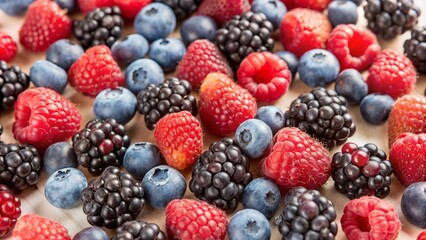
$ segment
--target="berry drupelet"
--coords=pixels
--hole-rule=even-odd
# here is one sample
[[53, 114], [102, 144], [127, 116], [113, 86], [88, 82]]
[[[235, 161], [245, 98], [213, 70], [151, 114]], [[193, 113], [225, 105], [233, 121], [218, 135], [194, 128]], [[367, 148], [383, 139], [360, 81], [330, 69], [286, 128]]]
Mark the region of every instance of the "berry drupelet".
[[411, 35], [411, 39], [406, 40], [404, 43], [404, 51], [407, 56], [412, 62], [413, 64], [420, 73], [426, 73], [426, 26], [417, 26], [412, 30]]
[[160, 228], [157, 224], [153, 223], [147, 223], [143, 221], [139, 220], [135, 220], [126, 222], [117, 229], [114, 235], [111, 240], [166, 240], [166, 235], [162, 232]]
[[111, 7], [107, 7], [97, 8], [89, 13], [85, 16], [84, 20], [77, 20], [73, 21], [73, 31], [74, 35], [80, 42], [82, 46], [86, 49], [94, 46], [103, 44], [110, 47], [120, 38], [123, 28], [124, 21], [121, 16], [121, 10], [116, 6]]
[[21, 202], [19, 198], [13, 195], [7, 187], [6, 185], [0, 184], [0, 204], [1, 208], [0, 213], [0, 237], [5, 237], [12, 231], [15, 226], [17, 221], [21, 214]]
[[0, 111], [5, 110], [13, 109], [15, 101], [17, 100], [18, 95], [28, 88], [30, 83], [30, 79], [28, 75], [21, 71], [21, 69], [17, 66], [8, 66], [6, 62], [0, 60]]
[[74, 135], [72, 139], [74, 152], [76, 153], [78, 163], [82, 166], [88, 169], [91, 174], [98, 175], [102, 173], [103, 170], [109, 166], [120, 166], [122, 162], [125, 153], [130, 144], [130, 140], [123, 125], [119, 124], [115, 119], [99, 120], [101, 119], [94, 119], [87, 123], [86, 127]]
[[185, 18], [195, 12], [195, 11], [198, 7], [202, 1], [203, 0], [154, 0], [154, 2], [158, 2], [163, 3], [167, 5], [172, 9], [178, 20], [181, 20]]

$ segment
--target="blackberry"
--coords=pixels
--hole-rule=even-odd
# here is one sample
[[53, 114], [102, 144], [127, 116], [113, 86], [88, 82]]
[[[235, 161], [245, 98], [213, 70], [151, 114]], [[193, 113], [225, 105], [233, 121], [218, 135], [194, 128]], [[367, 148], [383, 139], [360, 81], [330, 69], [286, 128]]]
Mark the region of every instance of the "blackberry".
[[87, 216], [88, 222], [92, 225], [100, 227], [105, 227], [111, 229], [121, 226], [126, 222], [136, 219], [141, 211], [145, 202], [144, 197], [144, 191], [139, 181], [137, 181], [128, 173], [121, 172], [118, 167], [111, 166], [106, 168], [99, 178], [91, 179], [88, 184], [88, 187], [84, 189], [82, 193], [83, 211]]
[[42, 160], [39, 156], [37, 149], [31, 145], [21, 145], [13, 143], [9, 144], [0, 141], [0, 183], [8, 185], [12, 189], [22, 190], [30, 186], [35, 185], [38, 180], [42, 165]]
[[12, 66], [8, 67], [7, 62], [0, 60], [0, 102], [1, 100], [0, 106], [0, 110], [8, 110], [13, 109], [15, 101], [17, 100], [19, 94], [21, 93], [29, 87], [30, 79], [28, 75], [22, 72], [18, 66]]
[[125, 153], [130, 144], [130, 140], [123, 125], [119, 124], [115, 119], [99, 120], [101, 119], [96, 119], [89, 121], [84, 129], [74, 135], [72, 139], [73, 147], [75, 153], [79, 164], [88, 169], [91, 174], [96, 175], [100, 175], [107, 166], [120, 166], [122, 162]]
[[189, 183], [189, 188], [198, 199], [206, 201], [224, 210], [235, 210], [242, 198], [243, 192], [245, 187], [253, 178], [249, 168], [249, 159], [243, 154], [235, 141], [230, 138], [225, 138], [220, 141], [212, 143], [207, 151], [203, 152], [194, 165], [192, 171], [192, 177]]
[[333, 90], [327, 90], [323, 88], [314, 88], [311, 92], [302, 94], [292, 102], [289, 108], [285, 113], [285, 126], [287, 127], [291, 126], [296, 127], [316, 138], [321, 142], [329, 149], [331, 149], [338, 145], [342, 144], [355, 133], [356, 127], [351, 116], [348, 112], [347, 105], [347, 101], [344, 97], [339, 95]]
[[368, 28], [377, 35], [381, 36], [385, 39], [391, 39], [413, 28], [417, 24], [421, 11], [417, 5], [413, 3], [413, 0], [367, 0], [367, 4], [364, 5], [365, 18], [367, 19], [368, 23]]
[[202, 0], [156, 0], [153, 2], [158, 2], [163, 3], [167, 5], [172, 9], [176, 16], [177, 20], [181, 20], [195, 12], [199, 5], [201, 4]]
[[224, 24], [221, 28], [216, 31], [214, 41], [223, 54], [223, 55], [227, 57], [232, 68], [236, 71], [243, 59], [251, 53], [255, 52], [272, 51], [274, 45], [274, 41], [272, 38], [272, 34], [274, 30], [272, 23], [267, 20], [266, 16], [262, 13], [255, 13], [250, 11], [241, 15], [235, 16]]
[[337, 191], [346, 195], [350, 199], [360, 198], [361, 196], [368, 195], [375, 195], [376, 197], [383, 198], [389, 195], [390, 189], [392, 170], [391, 164], [387, 157], [386, 153], [378, 148], [375, 144], [369, 143], [359, 147], [354, 143], [345, 143], [342, 148], [342, 152], [338, 152], [333, 155], [332, 162], [332, 177], [335, 182], [334, 185]]
[[121, 11], [119, 7], [115, 6], [111, 7], [107, 7], [97, 8], [90, 12], [85, 16], [84, 20], [77, 20], [73, 21], [73, 32], [75, 37], [79, 40], [81, 44], [84, 49], [90, 48], [90, 47], [103, 44], [111, 47], [120, 37], [122, 33], [123, 27], [124, 22], [121, 16]]
[[164, 83], [157, 85], [151, 84], [137, 95], [137, 107], [139, 112], [144, 115], [146, 127], [151, 130], [155, 129], [155, 124], [163, 117], [168, 114], [183, 111], [185, 110], [191, 112], [192, 115], [196, 116], [198, 112], [196, 98], [190, 95], [192, 88], [190, 83], [185, 80], [180, 80], [174, 77], [172, 77], [165, 80]]
[[303, 187], [297, 187], [286, 193], [285, 202], [283, 213], [275, 219], [275, 223], [279, 225], [278, 229], [282, 235], [282, 240], [299, 239], [335, 239], [338, 230], [338, 226], [336, 222], [336, 211], [332, 202], [325, 197], [321, 195], [319, 191], [315, 190], [308, 190]]
[[137, 220], [126, 222], [117, 229], [111, 240], [165, 240], [166, 238], [165, 234], [161, 230], [157, 224], [153, 223], [147, 223], [143, 221]]
[[407, 56], [412, 62], [413, 64], [420, 73], [426, 73], [426, 26], [416, 26], [411, 32], [411, 39], [407, 39], [404, 43], [404, 51]]

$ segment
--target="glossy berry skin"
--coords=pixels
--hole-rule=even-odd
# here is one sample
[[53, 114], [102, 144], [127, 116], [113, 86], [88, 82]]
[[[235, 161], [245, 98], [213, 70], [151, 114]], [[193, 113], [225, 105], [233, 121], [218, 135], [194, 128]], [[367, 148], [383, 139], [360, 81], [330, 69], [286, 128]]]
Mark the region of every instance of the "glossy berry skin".
[[78, 166], [77, 158], [75, 154], [71, 145], [67, 142], [57, 142], [57, 143], [50, 145], [46, 150], [43, 156], [43, 168], [47, 174], [49, 176], [58, 170], [64, 168], [77, 168]]
[[354, 2], [345, 0], [336, 0], [331, 2], [328, 6], [328, 18], [333, 27], [335, 27], [340, 24], [356, 24], [358, 20], [357, 6]]
[[29, 76], [31, 80], [36, 87], [44, 87], [52, 89], [59, 93], [63, 92], [68, 82], [67, 79], [67, 74], [65, 70], [58, 66], [46, 60], [37, 60], [31, 67]]
[[157, 146], [151, 143], [147, 142], [139, 142], [131, 145], [127, 150], [124, 156], [123, 161], [123, 165], [126, 170], [135, 177], [141, 180], [149, 170], [161, 164], [163, 159]]
[[164, 233], [156, 223], [148, 223], [143, 221], [137, 220], [126, 222], [116, 229], [115, 233], [111, 240], [137, 239], [143, 239], [162, 240], [167, 239]]
[[26, 11], [29, 6], [33, 1], [34, 0], [18, 0], [14, 1], [1, 1], [0, 4], [0, 8], [4, 13], [8, 15], [15, 16], [22, 15]]
[[184, 196], [186, 189], [186, 182], [184, 176], [180, 172], [173, 168], [169, 166], [165, 165], [160, 165], [149, 170], [145, 175], [143, 179], [141, 184], [145, 192], [145, 198], [147, 202], [151, 207], [159, 209], [164, 209], [172, 200], [176, 199], [180, 199]]
[[0, 213], [0, 237], [4, 237], [8, 235], [13, 229], [18, 219], [21, 215], [21, 202], [19, 198], [15, 196], [10, 192], [5, 189], [0, 191], [0, 204], [1, 208]]
[[256, 210], [252, 209], [243, 209], [235, 214], [231, 219], [228, 226], [227, 232], [230, 240], [237, 240], [241, 239], [252, 240], [269, 240], [271, 236], [271, 231], [269, 222], [267, 218], [260, 212]]
[[115, 42], [111, 47], [112, 55], [116, 61], [122, 64], [127, 65], [139, 59], [142, 59], [148, 53], [149, 47], [148, 41], [140, 34], [131, 34], [122, 39]]
[[240, 124], [235, 133], [235, 139], [244, 154], [249, 158], [254, 159], [262, 157], [268, 153], [272, 140], [273, 135], [271, 130], [267, 124], [260, 120], [256, 119], [249, 119]]
[[141, 91], [145, 90], [149, 84], [157, 85], [163, 82], [164, 78], [164, 73], [159, 64], [154, 61], [150, 59], [144, 58], [145, 59], [140, 59], [133, 62], [127, 67], [125, 75], [126, 84], [129, 90], [135, 94], [137, 94]]
[[335, 81], [339, 73], [340, 69], [340, 65], [337, 59], [333, 54], [328, 51], [320, 49], [314, 49], [305, 53], [300, 59], [298, 69], [299, 75], [301, 80], [308, 86], [313, 87], [325, 86]]
[[426, 187], [426, 182], [425, 181], [414, 183], [410, 185], [405, 189], [401, 199], [401, 204], [400, 202], [402, 212], [406, 219], [412, 224], [423, 229], [426, 228], [426, 194], [424, 190]]
[[299, 62], [299, 59], [292, 53], [288, 51], [278, 51], [278, 52], [273, 53], [277, 55], [287, 63], [288, 68], [290, 71], [292, 75], [292, 79], [294, 79], [297, 73], [298, 66]]
[[66, 71], [68, 71], [72, 64], [80, 58], [84, 53], [84, 49], [80, 45], [73, 42], [67, 39], [62, 39], [53, 43], [48, 49], [46, 53], [46, 60], [50, 61], [60, 67]]
[[250, 10], [250, 5], [249, 1], [245, 0], [217, 0], [215, 1], [202, 1], [196, 13], [198, 15], [203, 15], [211, 17], [215, 20], [218, 25], [222, 25], [236, 15], [240, 15]]
[[87, 187], [87, 180], [84, 174], [79, 170], [75, 168], [63, 168], [53, 173], [47, 180], [45, 186], [44, 193], [46, 198], [49, 203], [58, 208], [65, 209], [73, 208], [74, 207], [81, 203], [82, 195], [83, 190]]
[[271, 181], [265, 178], [257, 178], [253, 180], [245, 187], [242, 199], [242, 204], [245, 209], [254, 209], [262, 213], [268, 219], [272, 218], [278, 209], [281, 196], [279, 189], [277, 185]]
[[136, 105], [137, 101], [136, 97], [132, 92], [125, 88], [121, 87], [118, 87], [113, 89], [106, 89], [100, 92], [96, 97], [94, 102], [93, 111], [96, 118], [103, 120], [110, 118], [116, 119], [118, 123], [125, 125], [127, 123], [132, 119], [136, 111]]
[[279, 0], [256, 0], [252, 2], [251, 11], [256, 12], [260, 12], [264, 13], [266, 17], [273, 25], [275, 29], [278, 29], [284, 16], [287, 12], [287, 9], [283, 2]]
[[422, 74], [426, 73], [426, 50], [425, 52], [426, 46], [426, 26], [415, 26], [411, 32], [411, 38], [407, 39], [404, 43], [404, 52], [411, 61], [416, 68], [418, 72]]
[[426, 230], [423, 230], [418, 236], [416, 240], [426, 240]]
[[275, 135], [278, 131], [284, 127], [285, 119], [284, 114], [281, 109], [277, 108], [279, 107], [274, 106], [270, 105], [272, 106], [264, 106], [258, 109], [254, 117], [255, 118], [260, 120], [267, 124], [271, 129], [273, 135]]
[[336, 80], [335, 85], [335, 91], [340, 95], [346, 98], [349, 104], [355, 105], [360, 104], [363, 99], [368, 93], [368, 87], [361, 74], [357, 70], [353, 69], [347, 69], [339, 73]]
[[368, 94], [361, 102], [360, 107], [361, 115], [367, 123], [375, 125], [379, 125], [385, 123], [388, 118], [394, 104], [393, 98], [387, 95], [377, 94]]
[[110, 240], [109, 236], [108, 235], [102, 228], [94, 226], [86, 228], [85, 228], [77, 233], [73, 238], [72, 240], [85, 240], [89, 239], [98, 240]]
[[135, 32], [144, 36], [148, 41], [148, 42], [152, 42], [158, 39], [167, 37], [171, 33], [175, 30], [176, 24], [176, 17], [173, 12], [171, 8], [165, 4], [159, 3], [151, 3], [144, 7], [136, 16], [134, 22], [134, 26]]
[[167, 73], [171, 72], [175, 70], [179, 62], [185, 53], [186, 52], [186, 48], [182, 41], [176, 38], [163, 38], [155, 41], [151, 43], [149, 53], [150, 58], [156, 62], [162, 67], [163, 71]]
[[192, 16], [183, 22], [180, 31], [181, 37], [183, 42], [188, 46], [193, 42], [199, 39], [205, 39], [211, 41], [213, 41], [217, 28], [217, 24], [215, 22], [211, 17], [205, 16]]
[[57, 240], [72, 240], [68, 233], [67, 229], [59, 223], [49, 219], [33, 214], [26, 214], [19, 218], [19, 219], [12, 234], [13, 239], [47, 239], [49, 238]]
[[2, 32], [0, 32], [0, 61], [2, 60], [8, 62], [10, 61], [16, 56], [17, 52], [17, 45], [15, 41], [6, 33]]

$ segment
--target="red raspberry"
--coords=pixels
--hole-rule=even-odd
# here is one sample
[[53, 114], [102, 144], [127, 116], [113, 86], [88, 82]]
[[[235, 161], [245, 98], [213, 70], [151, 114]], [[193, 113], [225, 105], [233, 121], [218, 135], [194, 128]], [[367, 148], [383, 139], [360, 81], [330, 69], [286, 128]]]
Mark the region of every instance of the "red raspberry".
[[203, 201], [186, 199], [176, 199], [169, 203], [166, 208], [166, 225], [167, 233], [171, 239], [183, 239], [187, 240], [204, 239], [217, 239], [224, 240], [226, 235], [226, 230], [228, 223], [226, 214], [220, 209]]
[[246, 57], [242, 62], [237, 72], [238, 84], [248, 90], [258, 101], [265, 102], [271, 102], [276, 100], [280, 97], [285, 94], [291, 82], [292, 76], [285, 61], [276, 55], [269, 52], [255, 52]]
[[367, 69], [373, 62], [376, 57], [379, 53], [381, 48], [377, 41], [376, 37], [369, 29], [358, 27], [352, 24], [347, 25], [341, 24], [333, 29], [327, 42], [327, 49], [334, 54], [339, 61], [341, 70], [352, 68], [362, 71]]
[[183, 111], [175, 113], [167, 115], [159, 120], [154, 130], [154, 136], [157, 142], [157, 144], [168, 165], [169, 165], [179, 170], [181, 170], [193, 164], [201, 153], [203, 148], [203, 136], [200, 122], [188, 111]]
[[8, 191], [0, 191], [0, 237], [3, 237], [9, 234], [10, 231], [14, 228], [17, 221], [21, 214], [21, 203], [20, 199], [13, 195]]
[[289, 10], [294, 9], [296, 5], [295, 1], [297, 0], [281, 0], [285, 5], [288, 11]]
[[331, 24], [325, 15], [317, 11], [303, 8], [297, 8], [288, 12], [284, 17], [280, 27], [281, 35], [281, 42], [285, 49], [293, 53], [299, 58], [307, 51], [318, 48], [325, 48], [326, 42], [329, 36], [331, 29]]
[[328, 151], [321, 143], [304, 132], [297, 128], [282, 128], [274, 137], [274, 143], [269, 155], [260, 162], [260, 171], [262, 175], [274, 181], [283, 191], [287, 191], [297, 186], [302, 186], [308, 189], [318, 189], [327, 181], [331, 173], [331, 160], [328, 156]]
[[426, 230], [424, 230], [418, 235], [417, 240], [426, 240]]
[[390, 148], [399, 135], [406, 132], [417, 133], [426, 133], [426, 97], [419, 95], [406, 95], [396, 100], [390, 113], [388, 120], [388, 141]]
[[13, 232], [13, 239], [20, 240], [52, 239], [59, 240], [69, 240], [71, 239], [68, 233], [66, 228], [59, 223], [37, 215], [33, 214], [26, 214], [19, 219], [17, 223]]
[[375, 239], [391, 240], [396, 239], [401, 228], [401, 224], [397, 213], [392, 205], [378, 198], [370, 196], [362, 196], [361, 198], [352, 200], [345, 205], [341, 219], [342, 228], [348, 240]]
[[56, 41], [62, 39], [67, 38], [70, 36], [72, 29], [72, 23], [66, 12], [59, 7], [58, 4], [50, 0], [37, 0], [30, 5], [26, 14], [25, 20], [19, 32], [20, 38], [20, 43], [26, 48], [32, 51], [43, 51]]
[[377, 56], [369, 70], [369, 74], [367, 81], [369, 92], [376, 93], [380, 93], [389, 95], [395, 99], [409, 93], [414, 87], [416, 80], [416, 72], [410, 60], [403, 55], [389, 49], [385, 49]]
[[179, 63], [177, 67], [176, 73], [178, 78], [183, 79], [189, 81], [194, 89], [198, 89], [204, 79], [209, 73], [216, 72], [223, 73], [231, 77], [233, 74], [231, 68], [230, 68], [226, 59], [221, 53], [219, 49], [211, 42], [207, 40], [197, 40], [190, 44], [185, 54]]
[[14, 113], [15, 121], [13, 125], [13, 132], [16, 139], [22, 143], [27, 143], [35, 146], [38, 150], [43, 151], [52, 144], [57, 142], [64, 141], [70, 137], [79, 130], [80, 126], [81, 116], [75, 106], [61, 95], [55, 91], [47, 88], [40, 87], [27, 90], [20, 94], [15, 104], [15, 111]]
[[93, 97], [103, 90], [109, 88], [115, 88], [124, 84], [124, 76], [120, 68], [113, 58], [110, 49], [104, 45], [100, 45], [88, 49], [85, 54], [80, 57], [71, 67], [68, 73], [68, 79], [71, 85], [84, 94]]
[[394, 142], [390, 150], [389, 160], [391, 161], [394, 174], [403, 185], [407, 186], [413, 183], [421, 181], [426, 181], [426, 134], [404, 133]]
[[7, 34], [3, 32], [0, 32], [0, 60], [4, 60], [4, 61], [8, 62], [13, 59], [16, 55], [17, 51], [17, 45], [15, 41]]
[[251, 6], [248, 0], [216, 0], [212, 1], [207, 0], [202, 2], [198, 8], [197, 15], [203, 15], [212, 17], [219, 25], [221, 25], [232, 18], [233, 16], [240, 15], [250, 10]]
[[78, 0], [78, 5], [81, 11], [85, 14], [95, 9], [95, 8], [104, 7], [110, 7], [114, 6], [114, 0]]
[[239, 125], [246, 120], [253, 118], [257, 110], [256, 100], [253, 97], [248, 91], [237, 84], [230, 78], [224, 74], [220, 73], [210, 73], [205, 79], [200, 90], [199, 113], [202, 121], [207, 130], [214, 134], [221, 136], [226, 136], [234, 134]]
[[115, 4], [116, 5], [121, 9], [122, 15], [124, 18], [129, 19], [134, 19], [135, 17], [141, 9], [150, 3], [151, 3], [152, 0], [113, 0]]

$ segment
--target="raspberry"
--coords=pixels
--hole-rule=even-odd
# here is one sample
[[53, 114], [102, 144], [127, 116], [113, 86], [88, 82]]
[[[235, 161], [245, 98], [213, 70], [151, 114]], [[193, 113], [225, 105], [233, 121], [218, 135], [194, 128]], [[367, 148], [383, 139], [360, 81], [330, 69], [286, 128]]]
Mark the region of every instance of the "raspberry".
[[194, 89], [198, 89], [204, 79], [208, 74], [213, 72], [217, 72], [225, 74], [229, 76], [233, 76], [233, 72], [229, 66], [227, 61], [218, 48], [211, 42], [207, 40], [197, 40], [190, 44], [185, 54], [179, 63], [177, 67], [176, 74], [178, 78], [183, 79], [189, 81]]
[[218, 73], [210, 73], [205, 79], [201, 87], [200, 92], [199, 113], [202, 121], [207, 130], [216, 135], [223, 136], [234, 134], [239, 125], [246, 120], [253, 118], [257, 110], [256, 102], [252, 95], [245, 89], [233, 82], [233, 80], [224, 74]]
[[106, 46], [100, 45], [88, 49], [71, 67], [68, 73], [68, 80], [71, 86], [75, 87], [79, 91], [88, 96], [95, 97], [100, 92], [105, 89], [118, 87], [124, 84], [124, 76], [120, 68], [113, 58], [110, 49]]
[[280, 97], [285, 94], [291, 82], [292, 77], [291, 73], [288, 69], [286, 62], [276, 55], [269, 52], [264, 52], [258, 53], [256, 52], [251, 54], [246, 58], [244, 59], [239, 68], [237, 73], [238, 79], [238, 84], [248, 90], [258, 101], [265, 102], [272, 102], [276, 100]]
[[66, 14], [54, 1], [48, 0], [39, 0], [33, 2], [28, 9], [25, 20], [19, 32], [20, 38], [20, 42], [25, 48], [36, 52], [45, 50], [56, 41], [62, 39], [67, 38], [70, 36], [72, 29], [72, 24], [70, 19]]
[[20, 199], [13, 195], [8, 191], [0, 191], [0, 237], [3, 237], [9, 234], [10, 231], [14, 228], [17, 221], [21, 214], [21, 203]]
[[186, 199], [176, 199], [169, 203], [166, 208], [166, 227], [169, 238], [190, 240], [195, 239], [225, 239], [226, 234], [226, 230], [228, 223], [226, 214], [220, 209], [203, 201]]
[[307, 51], [318, 48], [325, 48], [327, 39], [328, 39], [331, 29], [331, 24], [325, 15], [319, 12], [313, 10], [301, 8], [297, 8], [288, 12], [284, 17], [280, 27], [281, 35], [281, 42], [286, 50], [293, 53], [299, 58]]
[[[290, 8], [306, 8], [322, 12], [323, 11], [324, 11], [332, 0], [292, 0], [294, 1], [294, 5]], [[286, 2], [285, 0], [284, 2]]]
[[121, 9], [122, 15], [124, 18], [129, 19], [134, 19], [138, 12], [144, 7], [150, 3], [151, 3], [152, 0], [113, 0], [115, 4], [116, 5]]
[[426, 230], [423, 230], [418, 236], [416, 240], [426, 240]]
[[407, 186], [413, 183], [422, 181], [426, 181], [426, 134], [405, 133], [400, 135], [398, 139], [392, 144], [390, 151], [390, 160], [394, 169], [394, 174], [403, 185]]
[[12, 234], [13, 239], [25, 240], [44, 239], [67, 240], [71, 240], [71, 238], [68, 234], [67, 229], [59, 223], [37, 215], [33, 214], [26, 214], [20, 218], [17, 222], [14, 230]]
[[7, 62], [8, 62], [13, 59], [16, 55], [17, 51], [17, 45], [15, 41], [6, 33], [2, 32], [0, 32], [0, 61], [3, 60]]
[[250, 10], [250, 4], [248, 0], [217, 0], [213, 1], [203, 1], [199, 7], [198, 6], [197, 15], [203, 15], [212, 17], [219, 25], [221, 25], [236, 15], [240, 15]]
[[389, 115], [388, 124], [388, 145], [390, 148], [399, 135], [406, 132], [417, 133], [426, 133], [426, 120], [424, 116], [426, 115], [426, 97], [419, 95], [406, 95], [396, 100], [391, 111]]
[[181, 111], [181, 112], [169, 114], [159, 120], [154, 130], [154, 136], [157, 142], [157, 144], [168, 165], [180, 170], [184, 169], [194, 163], [202, 151], [203, 145], [203, 136], [200, 122], [188, 111]]
[[79, 130], [80, 127], [81, 115], [73, 104], [61, 95], [53, 90], [41, 87], [27, 90], [20, 94], [15, 105], [15, 110], [14, 114], [15, 120], [12, 130], [15, 138], [22, 143], [30, 143], [42, 152], [52, 144], [58, 142], [66, 140]]
[[328, 156], [328, 150], [322, 146], [322, 144], [297, 128], [284, 128], [275, 134], [273, 146], [270, 153], [260, 164], [260, 171], [262, 175], [274, 181], [282, 190], [286, 191], [297, 186], [302, 186], [308, 189], [317, 189], [323, 185], [329, 178], [331, 171], [330, 165], [331, 160]]
[[81, 11], [85, 14], [95, 9], [95, 8], [106, 7], [111, 7], [115, 4], [114, 0], [76, 0], [78, 1], [78, 5]]
[[352, 68], [362, 71], [367, 69], [373, 62], [380, 51], [380, 45], [378, 44], [376, 36], [368, 29], [361, 28], [351, 24], [347, 25], [342, 24], [333, 29], [327, 42], [327, 49], [334, 54], [339, 61], [341, 70]]
[[386, 94], [395, 99], [409, 93], [413, 89], [416, 82], [416, 72], [410, 60], [401, 54], [389, 49], [385, 49], [377, 56], [369, 70], [367, 81], [369, 92]]
[[348, 240], [371, 239], [383, 239], [392, 240], [397, 238], [401, 225], [398, 215], [393, 206], [386, 202], [375, 197], [364, 196], [360, 198], [352, 200], [345, 205], [341, 219], [342, 228]]

